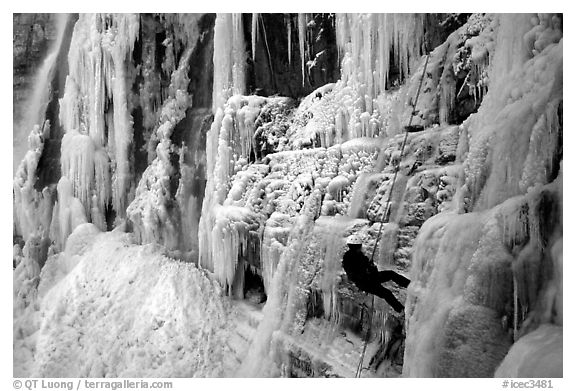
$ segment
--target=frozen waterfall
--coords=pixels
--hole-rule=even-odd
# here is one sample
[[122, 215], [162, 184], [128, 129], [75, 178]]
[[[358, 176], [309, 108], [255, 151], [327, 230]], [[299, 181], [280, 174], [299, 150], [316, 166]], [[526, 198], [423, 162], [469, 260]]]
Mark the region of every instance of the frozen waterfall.
[[[562, 377], [563, 338], [563, 14], [318, 14], [221, 13], [217, 14], [84, 14], [54, 18], [56, 37], [34, 79], [26, 120], [14, 128], [14, 160], [21, 161], [13, 181], [14, 376], [22, 377], [356, 377]], [[362, 238], [362, 251], [380, 271], [391, 270], [412, 280], [407, 289], [387, 280], [383, 284], [406, 308], [397, 314], [385, 299], [366, 292], [345, 273], [341, 262], [352, 235]], [[64, 83], [57, 95], [53, 89], [56, 70]], [[15, 34], [15, 45], [25, 46], [27, 37]]]

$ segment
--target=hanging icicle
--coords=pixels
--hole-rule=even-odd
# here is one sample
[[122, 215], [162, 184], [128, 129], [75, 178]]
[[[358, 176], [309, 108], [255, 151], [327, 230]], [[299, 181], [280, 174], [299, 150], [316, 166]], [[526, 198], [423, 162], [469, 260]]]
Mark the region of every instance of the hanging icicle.
[[[403, 80], [408, 76], [414, 65], [423, 53], [424, 31], [425, 17], [420, 14], [336, 14], [336, 35], [338, 48], [348, 57], [349, 64], [343, 63], [342, 72], [347, 74], [342, 75], [342, 80], [351, 80], [362, 85], [367, 97], [366, 104], [371, 107], [371, 100], [386, 89], [386, 85], [391, 65], [400, 70], [400, 76]], [[393, 55], [392, 60], [389, 53]]]
[[288, 52], [288, 61], [289, 65], [291, 65], [292, 45], [292, 34], [291, 19], [291, 15], [287, 13], [286, 20], [287, 32]]
[[306, 35], [307, 15], [301, 12], [298, 16], [298, 25], [299, 43], [299, 47], [301, 59], [302, 82], [303, 87], [305, 83], [305, 55]]
[[256, 48], [258, 32], [258, 23], [259, 13], [252, 13], [252, 25], [251, 34], [252, 54], [252, 59], [254, 62], [256, 55]]

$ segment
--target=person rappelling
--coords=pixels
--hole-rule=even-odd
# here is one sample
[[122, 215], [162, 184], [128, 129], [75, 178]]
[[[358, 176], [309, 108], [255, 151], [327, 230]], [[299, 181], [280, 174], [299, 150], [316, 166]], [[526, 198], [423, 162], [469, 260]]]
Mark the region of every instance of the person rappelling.
[[389, 289], [385, 288], [380, 284], [389, 281], [393, 281], [402, 288], [406, 288], [410, 283], [409, 279], [391, 270], [387, 270], [379, 271], [376, 265], [363, 254], [362, 249], [362, 241], [360, 237], [355, 234], [348, 238], [347, 243], [349, 250], [344, 254], [342, 264], [345, 271], [348, 277], [360, 290], [377, 296], [384, 299], [396, 312], [400, 313], [404, 311], [404, 307], [393, 294]]

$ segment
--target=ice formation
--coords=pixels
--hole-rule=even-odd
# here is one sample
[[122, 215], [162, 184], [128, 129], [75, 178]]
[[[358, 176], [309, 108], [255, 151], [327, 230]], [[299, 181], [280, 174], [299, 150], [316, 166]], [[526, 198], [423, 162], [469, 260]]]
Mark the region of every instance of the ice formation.
[[243, 94], [246, 88], [245, 71], [246, 50], [242, 25], [242, 14], [224, 14], [217, 14], [214, 31], [214, 76], [213, 99], [213, 111], [223, 107], [228, 97], [233, 94]]
[[357, 83], [365, 95], [358, 98], [364, 99], [364, 105], [369, 113], [372, 106], [372, 100], [385, 90], [390, 72], [389, 68], [391, 64], [395, 64], [400, 70], [401, 77], [407, 77], [413, 66], [413, 62], [423, 54], [424, 26], [424, 15], [420, 14], [338, 14], [337, 19], [337, 34], [338, 46], [346, 53], [342, 65], [342, 78], [343, 82]]
[[[38, 298], [37, 309], [15, 320], [15, 375], [19, 377], [31, 376], [38, 377], [131, 377], [136, 376], [207, 377], [221, 376], [225, 374], [228, 349], [226, 344], [228, 308], [226, 303], [219, 300], [220, 288], [192, 265], [179, 263], [164, 256], [156, 245], [134, 246], [128, 235], [116, 232], [101, 234], [94, 230], [79, 231], [85, 226], [80, 226], [70, 237], [65, 251], [50, 258], [40, 277], [42, 295]], [[34, 356], [34, 367], [24, 360], [26, 353]], [[38, 329], [34, 334], [29, 333], [35, 322]], [[75, 258], [73, 268], [69, 262]]]
[[[464, 164], [466, 195], [462, 195], [467, 201], [466, 209], [483, 209], [491, 207], [514, 195], [521, 194], [533, 187], [547, 183], [552, 173], [553, 160], [542, 160], [534, 155], [551, 156], [559, 147], [558, 126], [558, 111], [562, 96], [562, 41], [556, 32], [558, 27], [549, 16], [538, 17], [512, 15], [501, 18], [492, 71], [494, 87], [488, 94], [478, 114], [471, 116], [463, 125], [463, 131], [467, 133], [470, 151]], [[532, 48], [538, 40], [537, 30], [543, 35], [547, 33], [557, 38], [539, 51]]]
[[40, 231], [41, 236], [48, 238], [47, 230], [50, 226], [51, 204], [51, 193], [47, 188], [40, 192], [35, 189], [35, 185], [37, 180], [36, 173], [37, 169], [44, 147], [44, 141], [49, 136], [50, 130], [50, 125], [47, 121], [42, 128], [36, 125], [28, 137], [29, 148], [16, 173], [13, 184], [14, 192], [14, 216], [15, 234], [21, 235], [25, 241]]
[[[79, 15], [68, 56], [69, 72], [59, 110], [63, 134], [60, 155], [61, 178], [40, 190], [38, 173], [50, 134], [49, 121], [35, 127], [29, 138], [30, 148], [14, 179], [15, 246], [14, 251], [14, 363], [17, 376], [354, 376], [364, 345], [367, 349], [364, 365], [369, 376], [471, 377], [510, 376], [562, 376], [562, 73], [563, 47], [561, 15], [473, 14], [456, 23], [451, 15], [391, 14], [283, 15], [273, 28], [266, 13], [202, 15]], [[394, 313], [382, 298], [373, 299], [349, 281], [340, 264], [351, 234], [363, 237], [363, 252], [381, 269], [392, 269], [411, 278], [408, 290], [385, 284], [406, 307], [405, 318]], [[332, 45], [340, 59], [340, 78], [318, 84], [313, 77]], [[283, 75], [293, 96], [281, 96], [253, 74], [267, 61], [268, 70]], [[278, 52], [287, 60], [276, 70]], [[262, 88], [272, 91], [269, 96], [256, 95]], [[298, 49], [300, 63], [292, 57]]]
[[[407, 344], [405, 372], [408, 376], [491, 376], [513, 341], [505, 330], [512, 330], [515, 339], [519, 334], [518, 327], [529, 328], [548, 323], [561, 325], [561, 309], [554, 299], [544, 302], [546, 294], [536, 286], [561, 284], [558, 279], [543, 270], [557, 270], [549, 260], [552, 244], [562, 233], [551, 221], [562, 222], [558, 210], [562, 208], [561, 178], [544, 187], [555, 175], [562, 176], [553, 160], [525, 159], [535, 146], [535, 139], [541, 140], [537, 148], [541, 151], [559, 150], [559, 143], [557, 115], [562, 94], [562, 41], [554, 31], [557, 27], [549, 16], [507, 15], [499, 17], [499, 28], [492, 70], [492, 84], [478, 113], [471, 116], [463, 125], [463, 134], [468, 137], [469, 150], [464, 161], [463, 183], [456, 196], [459, 210], [475, 212], [458, 215], [443, 214], [426, 222], [416, 244], [412, 271], [413, 285], [410, 290], [407, 318]], [[535, 31], [558, 39], [546, 40], [548, 46], [539, 51], [532, 50]], [[476, 360], [478, 351], [490, 352], [490, 360]], [[467, 340], [458, 341], [459, 332], [472, 336]], [[546, 216], [538, 213], [542, 208], [547, 209]], [[445, 331], [440, 334], [428, 334], [440, 329]], [[539, 156], [554, 156], [549, 151]], [[534, 266], [547, 261], [549, 266]], [[541, 134], [547, 134], [549, 138], [541, 139]]]
[[[75, 25], [71, 47], [68, 58], [70, 72], [67, 77], [64, 97], [60, 101], [60, 120], [66, 132], [62, 145], [62, 173], [71, 181], [74, 196], [80, 199], [88, 212], [90, 208], [92, 191], [96, 191], [99, 206], [106, 205], [111, 201], [112, 207], [120, 217], [126, 212], [128, 192], [132, 185], [128, 149], [133, 137], [132, 120], [128, 108], [129, 72], [126, 68], [126, 62], [131, 56], [138, 35], [139, 25], [137, 15], [91, 15], [83, 14]], [[95, 188], [96, 184], [101, 185], [106, 179], [111, 182], [111, 193]], [[108, 174], [109, 164], [113, 175]], [[94, 180], [95, 172], [99, 176]]]
[[156, 130], [156, 137], [159, 141], [156, 148], [156, 157], [144, 172], [136, 190], [135, 197], [126, 210], [127, 215], [134, 224], [136, 234], [142, 243], [161, 243], [170, 249], [177, 249], [179, 238], [177, 228], [179, 221], [178, 217], [169, 208], [170, 200], [172, 196], [170, 188], [170, 179], [176, 170], [172, 163], [170, 155], [174, 153], [175, 147], [172, 143], [170, 138], [178, 122], [185, 118], [186, 111], [191, 105], [192, 98], [187, 91], [189, 80], [187, 75], [189, 68], [188, 64], [193, 50], [193, 46], [196, 42], [192, 41], [192, 47], [186, 48], [178, 67], [172, 74], [169, 89], [169, 95], [162, 107], [159, 118], [159, 125]]

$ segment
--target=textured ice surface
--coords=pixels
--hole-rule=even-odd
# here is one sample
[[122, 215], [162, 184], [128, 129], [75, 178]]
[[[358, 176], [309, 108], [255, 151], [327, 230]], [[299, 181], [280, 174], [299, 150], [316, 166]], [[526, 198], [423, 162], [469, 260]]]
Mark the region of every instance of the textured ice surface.
[[[391, 314], [384, 300], [375, 299], [373, 318], [365, 318], [372, 299], [348, 281], [340, 266], [347, 236], [359, 232], [365, 239], [364, 252], [380, 266], [412, 274], [406, 305], [405, 376], [491, 376], [504, 359], [499, 372], [513, 377], [541, 367], [543, 376], [556, 376], [562, 321], [562, 73], [563, 45], [560, 18], [548, 15], [474, 15], [431, 53], [425, 73], [422, 55], [426, 21], [422, 15], [337, 14], [335, 28], [341, 56], [341, 80], [322, 86], [301, 99], [246, 95], [247, 69], [243, 14], [218, 14], [214, 26], [213, 124], [206, 136], [206, 186], [198, 231], [200, 272], [194, 265], [180, 263], [162, 255], [180, 247], [187, 218], [174, 203], [185, 180], [184, 146], [175, 145], [195, 93], [189, 89], [194, 42], [198, 41], [197, 17], [167, 17], [176, 35], [186, 31], [188, 40], [178, 49], [169, 36], [161, 43], [166, 53], [160, 68], [171, 78], [168, 88], [157, 88], [165, 80], [153, 77], [155, 45], [142, 44], [145, 80], [139, 91], [148, 164], [137, 187], [130, 157], [135, 70], [131, 61], [140, 21], [133, 15], [82, 15], [75, 27], [69, 59], [70, 71], [59, 111], [65, 132], [62, 142], [62, 177], [55, 192], [34, 189], [46, 128], [35, 128], [30, 137], [30, 149], [14, 180], [16, 232], [27, 242], [14, 248], [14, 363], [17, 376], [200, 376], [349, 375], [361, 344], [357, 338], [372, 324], [368, 354], [390, 342], [391, 325], [404, 320]], [[244, 298], [247, 272], [260, 276], [268, 300], [261, 311], [222, 297], [223, 292], [237, 299]], [[303, 76], [310, 52], [309, 15], [299, 14], [297, 24]], [[116, 213], [117, 233], [100, 233], [109, 227], [110, 204]], [[257, 44], [260, 15], [252, 14], [252, 46]], [[413, 113], [415, 119], [402, 155], [403, 132]], [[538, 364], [536, 349], [550, 357], [549, 366]], [[412, 106], [422, 76], [422, 93], [412, 114]], [[407, 292], [390, 287], [402, 302]], [[347, 342], [338, 332], [358, 333]], [[351, 354], [340, 354], [347, 343], [352, 343]], [[119, 233], [132, 225], [135, 236]], [[154, 244], [136, 246], [131, 239]]]
[[[56, 278], [49, 289], [43, 289], [34, 309], [14, 319], [15, 376], [54, 377], [184, 377], [224, 375], [225, 356], [230, 354], [226, 345], [228, 305], [220, 299], [221, 289], [193, 265], [178, 262], [163, 256], [161, 248], [155, 245], [138, 246], [133, 244], [130, 235], [115, 232], [102, 234], [87, 226], [80, 226], [70, 237], [66, 249], [43, 269], [42, 275]], [[55, 268], [62, 268], [64, 263], [66, 271], [55, 272]], [[25, 361], [33, 357], [34, 361]]]

